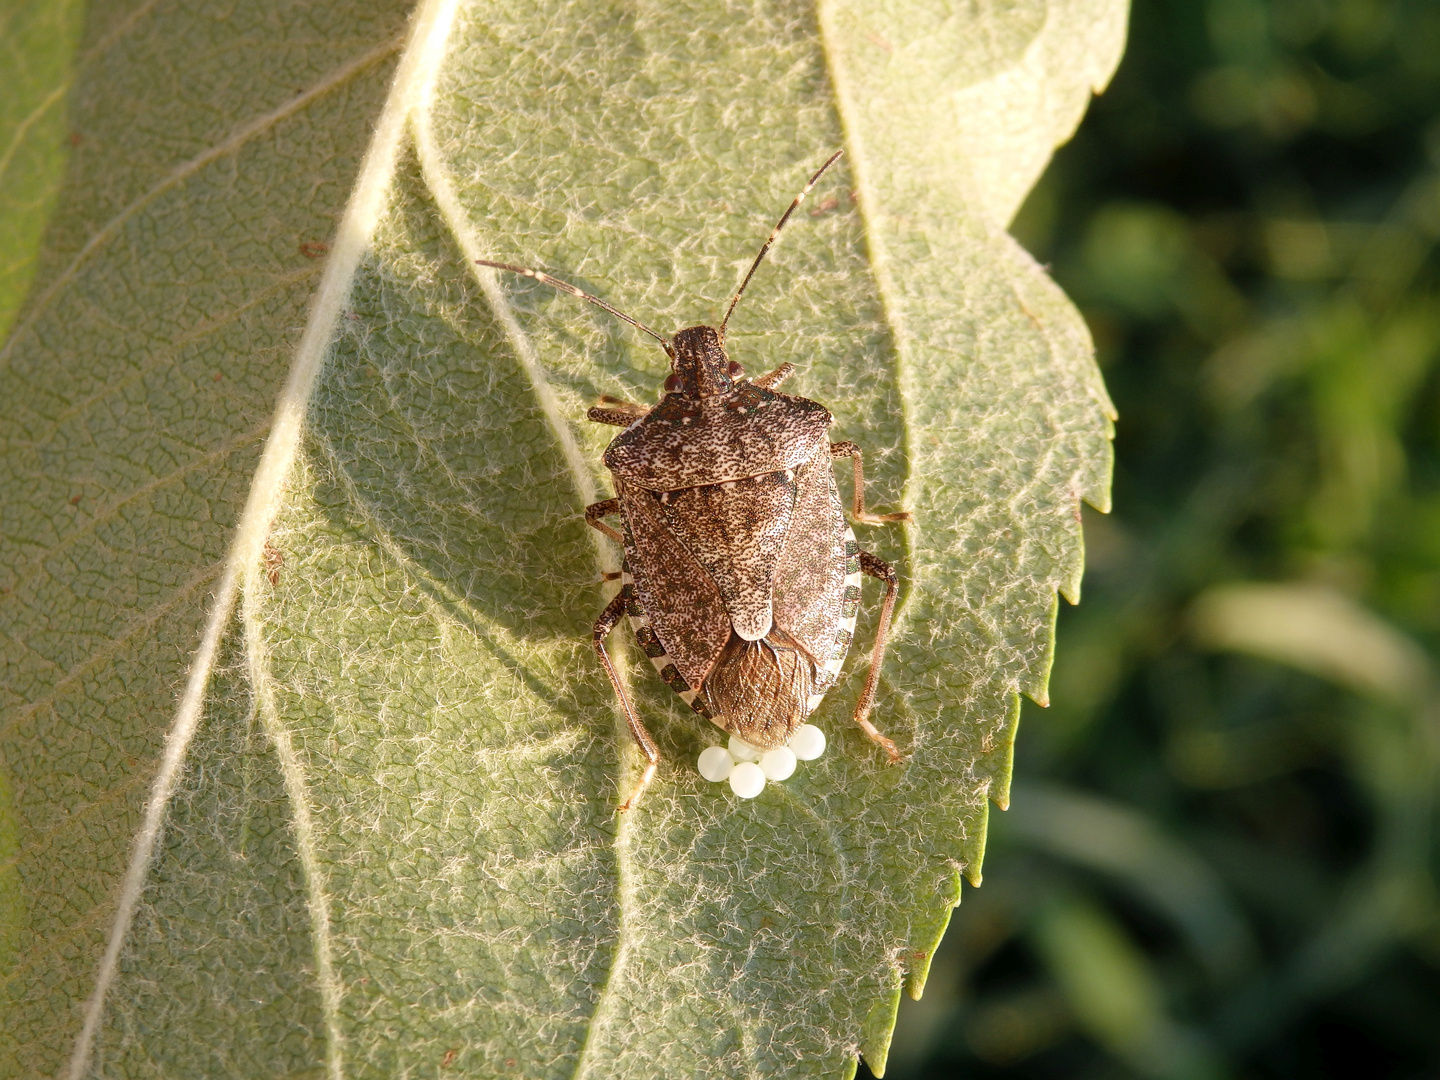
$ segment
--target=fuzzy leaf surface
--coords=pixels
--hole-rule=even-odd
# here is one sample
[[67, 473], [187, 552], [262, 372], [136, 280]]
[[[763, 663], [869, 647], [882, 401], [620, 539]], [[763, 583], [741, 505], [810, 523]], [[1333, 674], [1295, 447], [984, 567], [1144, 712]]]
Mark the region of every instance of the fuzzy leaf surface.
[[[848, 1076], [859, 1052], [881, 1070], [902, 986], [918, 991], [964, 874], [978, 880], [988, 799], [1006, 800], [1018, 693], [1044, 698], [1057, 589], [1075, 598], [1082, 564], [1078, 503], [1107, 501], [1110, 411], [1079, 315], [1002, 229], [1010, 212], [1119, 56], [1124, 5], [1096, 0], [973, 6], [951, 16], [921, 4], [719, 5], [424, 2], [406, 30], [401, 9], [341, 4], [297, 18], [281, 7], [92, 10], [87, 41], [130, 24], [78, 67], [73, 111], [104, 137], [78, 147], [0, 374], [19, 419], [7, 426], [1, 617], [8, 667], [1, 734], [12, 817], [4, 873], [5, 1074], [206, 1075]], [[879, 596], [869, 593], [846, 680], [816, 715], [833, 748], [750, 803], [697, 777], [694, 756], [717, 738], [638, 665], [629, 681], [666, 761], [636, 813], [613, 814], [637, 767], [588, 640], [618, 554], [582, 523], [583, 505], [610, 493], [598, 462], [608, 434], [581, 419], [599, 393], [651, 402], [667, 365], [648, 339], [569, 296], [473, 266], [479, 256], [542, 266], [665, 332], [716, 319], [752, 255], [808, 172], [839, 146], [849, 153], [813, 194], [736, 312], [727, 344], [752, 373], [793, 361], [793, 390], [825, 403], [865, 454], [871, 506], [913, 510], [914, 525], [861, 527], [862, 544], [899, 567], [905, 591], [875, 719], [908, 757], [894, 768], [848, 723]], [[1079, 26], [1095, 45], [1074, 59], [1054, 41]], [[984, 167], [945, 168], [980, 147]]]

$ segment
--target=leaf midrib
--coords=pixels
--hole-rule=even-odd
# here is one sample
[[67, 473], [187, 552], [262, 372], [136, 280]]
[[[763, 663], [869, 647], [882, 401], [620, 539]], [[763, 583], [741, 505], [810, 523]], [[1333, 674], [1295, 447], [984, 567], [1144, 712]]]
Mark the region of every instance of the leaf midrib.
[[[80, 1080], [87, 1069], [123, 944], [129, 933], [161, 827], [203, 706], [204, 692], [244, 574], [252, 576], [259, 570], [263, 547], [298, 448], [303, 419], [333, 333], [375, 229], [386, 189], [394, 171], [409, 116], [421, 105], [434, 80], [457, 7], [457, 0], [421, 0], [402, 51], [399, 66], [379, 117], [302, 336], [223, 569], [222, 579], [173, 724], [117, 900], [116, 914], [66, 1071], [71, 1080]], [[240, 128], [228, 139], [176, 169], [97, 232], [40, 298], [0, 354], [2, 363], [15, 342], [83, 262], [130, 215], [213, 160], [396, 51], [400, 39], [390, 39], [342, 65], [301, 94]], [[333, 1080], [344, 1076], [332, 984], [318, 986], [327, 1028], [327, 1064]], [[326, 927], [312, 926], [317, 942], [328, 940]]]

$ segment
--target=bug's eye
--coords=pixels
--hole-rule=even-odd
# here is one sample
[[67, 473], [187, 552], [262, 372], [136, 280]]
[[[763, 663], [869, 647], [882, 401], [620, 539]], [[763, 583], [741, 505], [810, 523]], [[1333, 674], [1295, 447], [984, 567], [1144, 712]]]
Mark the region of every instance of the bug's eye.
[[664, 380], [664, 391], [667, 393], [673, 393], [679, 391], [683, 385], [683, 379], [678, 373], [672, 373]]
[[745, 373], [743, 366], [739, 363], [735, 361], [729, 361], [727, 369], [729, 376], [733, 379], [742, 379]]

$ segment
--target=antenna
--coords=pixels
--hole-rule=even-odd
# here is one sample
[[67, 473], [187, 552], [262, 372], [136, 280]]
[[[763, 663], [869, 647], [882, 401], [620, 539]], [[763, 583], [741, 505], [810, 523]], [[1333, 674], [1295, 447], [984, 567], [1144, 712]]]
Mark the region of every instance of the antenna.
[[764, 257], [775, 242], [791, 216], [827, 169], [844, 153], [843, 149], [833, 154], [811, 177], [803, 189], [791, 203], [760, 250], [736, 293], [731, 301], [720, 326], [719, 331], [722, 342], [729, 318]]
[[517, 273], [541, 282], [559, 290], [592, 303], [658, 340], [667, 354], [673, 356], [673, 352], [669, 340], [598, 298], [581, 290], [576, 287], [542, 272], [524, 267], [479, 259], [476, 264]]

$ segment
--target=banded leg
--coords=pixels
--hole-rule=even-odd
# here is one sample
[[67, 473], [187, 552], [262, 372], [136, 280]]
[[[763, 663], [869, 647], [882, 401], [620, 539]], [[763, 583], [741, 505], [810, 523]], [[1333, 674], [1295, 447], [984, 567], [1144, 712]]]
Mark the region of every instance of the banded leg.
[[890, 564], [863, 550], [858, 553], [862, 572], [887, 583], [865, 686], [855, 708], [854, 719], [870, 739], [885, 749], [893, 762], [899, 762], [901, 757], [893, 742], [878, 731], [868, 718], [875, 696], [885, 653], [898, 589], [898, 575]]
[[604, 646], [604, 640], [625, 614], [626, 601], [622, 595], [616, 594], [596, 621], [593, 628], [593, 644], [600, 662], [619, 700], [632, 736], [646, 757], [647, 762], [638, 783], [627, 799], [619, 808], [619, 812], [626, 812], [635, 806], [656, 771], [660, 757], [657, 746], [632, 706]]
[[832, 443], [830, 448], [832, 458], [850, 458], [853, 462], [853, 517], [858, 521], [864, 523], [883, 523], [900, 522], [913, 520], [913, 516], [908, 512], [903, 511], [889, 514], [872, 514], [865, 509], [863, 467], [861, 450], [854, 442], [845, 441], [837, 443]]
[[772, 371], [758, 376], [751, 380], [752, 384], [763, 389], [771, 389], [779, 385], [789, 378], [796, 370], [793, 364], [787, 363], [782, 364]]
[[608, 395], [601, 395], [599, 406], [587, 410], [587, 418], [593, 422], [616, 426], [627, 427], [650, 412], [650, 407], [625, 401]]
[[601, 519], [609, 515], [621, 513], [620, 501], [616, 498], [612, 498], [586, 506], [585, 515], [587, 523], [615, 541], [623, 545], [624, 539], [620, 533]]

